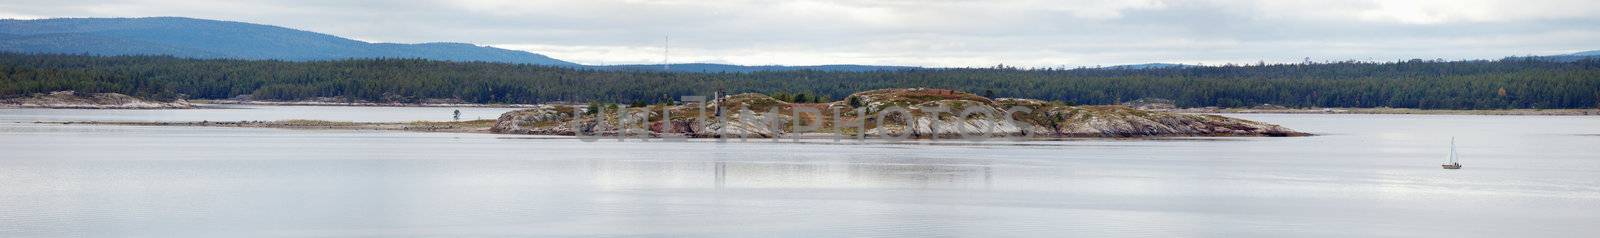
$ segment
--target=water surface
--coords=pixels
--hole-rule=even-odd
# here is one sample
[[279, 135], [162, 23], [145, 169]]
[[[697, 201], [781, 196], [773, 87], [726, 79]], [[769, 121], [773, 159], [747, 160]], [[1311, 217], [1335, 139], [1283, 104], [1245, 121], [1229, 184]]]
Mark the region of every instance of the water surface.
[[35, 108], [13, 109], [0, 109], [0, 122], [51, 122], [74, 121], [255, 121], [268, 121], [298, 119], [365, 122], [453, 121], [453, 112], [458, 109], [462, 114], [460, 120], [495, 119], [501, 114], [519, 108], [465, 107], [394, 107], [294, 106], [236, 105], [204, 105], [204, 109], [160, 110], [116, 110], [94, 109], [51, 109]]
[[[1157, 140], [1083, 140], [991, 143], [918, 142], [901, 144], [809, 142], [585, 142], [563, 138], [474, 134], [185, 127], [102, 126], [14, 123], [38, 119], [116, 118], [130, 120], [244, 120], [250, 117], [296, 118], [263, 112], [305, 111], [306, 106], [229, 111], [145, 110], [136, 112], [0, 110], [0, 155], [0, 237], [123, 236], [182, 237], [251, 236], [287, 237], [366, 236], [727, 236], [731, 237], [946, 236], [1201, 236], [1256, 237], [1309, 236], [1594, 237], [1600, 229], [1600, 147], [1600, 117], [1361, 115], [1232, 115], [1274, 123], [1323, 135], [1292, 138], [1188, 138]], [[434, 110], [395, 113], [386, 108], [335, 108], [317, 111], [328, 119], [346, 118], [400, 121], [440, 117]], [[1457, 138], [1465, 170], [1440, 170], [1451, 137]]]

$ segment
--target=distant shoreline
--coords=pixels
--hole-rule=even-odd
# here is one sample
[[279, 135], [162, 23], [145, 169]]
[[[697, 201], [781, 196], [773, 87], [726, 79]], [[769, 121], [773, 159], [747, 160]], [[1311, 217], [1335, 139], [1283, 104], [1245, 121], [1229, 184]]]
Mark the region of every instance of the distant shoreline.
[[315, 101], [264, 101], [242, 100], [191, 100], [190, 102], [197, 104], [226, 105], [252, 105], [275, 106], [340, 106], [363, 107], [460, 107], [483, 108], [530, 108], [539, 106], [542, 104], [488, 104], [466, 103], [400, 103], [396, 102], [388, 103], [364, 102], [337, 102]]
[[1310, 109], [1261, 109], [1239, 108], [1186, 108], [1184, 109], [1157, 109], [1153, 110], [1179, 113], [1211, 113], [1234, 114], [1387, 114], [1410, 115], [1514, 115], [1537, 116], [1600, 116], [1600, 109], [1500, 109], [1478, 110], [1430, 109], [1398, 108], [1332, 108]]
[[36, 124], [81, 125], [150, 126], [175, 126], [208, 127], [261, 128], [292, 129], [307, 129], [314, 130], [318, 129], [335, 130], [375, 130], [429, 132], [480, 133], [490, 134], [489, 128], [495, 124], [495, 120], [445, 121], [382, 122], [358, 122], [311, 120], [297, 120], [259, 121], [194, 121], [172, 122], [135, 122], [113, 121], [73, 121], [51, 122], [32, 122]]

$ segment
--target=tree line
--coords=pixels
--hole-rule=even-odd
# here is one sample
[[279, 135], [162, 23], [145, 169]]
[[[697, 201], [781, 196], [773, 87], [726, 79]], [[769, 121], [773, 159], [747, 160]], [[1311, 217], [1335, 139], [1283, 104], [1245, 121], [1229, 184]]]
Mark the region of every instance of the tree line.
[[845, 99], [850, 93], [881, 88], [924, 87], [955, 89], [995, 97], [1032, 98], [1074, 104], [1111, 104], [1147, 98], [1169, 99], [1181, 107], [1236, 107], [1271, 104], [1293, 107], [1392, 107], [1442, 109], [1560, 108], [1600, 108], [1600, 59], [1559, 62], [1524, 58], [1460, 61], [1424, 60], [1206, 66], [1149, 69], [1087, 68], [1065, 69], [1021, 69], [1012, 67], [907, 69], [890, 71], [849, 72], [812, 70], [706, 73], [586, 69], [517, 64], [474, 62], [450, 62], [413, 59], [360, 59], [300, 62], [267, 60], [190, 59], [164, 56], [102, 56], [0, 53], [0, 96], [19, 96], [65, 90], [120, 93], [155, 99], [227, 99], [246, 95], [257, 100], [301, 100], [323, 97], [379, 102], [414, 102], [426, 99], [455, 99], [476, 103], [662, 103], [683, 95], [710, 95], [714, 92], [760, 92], [781, 96], [784, 101], [819, 102]]

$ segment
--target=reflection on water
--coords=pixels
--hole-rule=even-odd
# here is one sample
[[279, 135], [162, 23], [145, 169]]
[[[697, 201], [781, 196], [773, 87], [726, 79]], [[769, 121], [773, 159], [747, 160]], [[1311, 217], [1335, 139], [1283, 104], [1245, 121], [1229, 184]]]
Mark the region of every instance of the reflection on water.
[[[234, 128], [107, 126], [0, 123], [0, 237], [59, 236], [478, 236], [979, 236], [1478, 236], [1591, 236], [1600, 230], [1600, 176], [1598, 137], [1576, 135], [1600, 133], [1600, 119], [1586, 117], [1381, 116], [1357, 115], [1240, 115], [1323, 134], [1317, 137], [1144, 140], [1085, 140], [971, 143], [953, 141], [888, 144], [832, 143], [596, 142], [525, 136], [365, 131], [319, 131]], [[1457, 136], [1466, 170], [1438, 170], [1450, 136]]]

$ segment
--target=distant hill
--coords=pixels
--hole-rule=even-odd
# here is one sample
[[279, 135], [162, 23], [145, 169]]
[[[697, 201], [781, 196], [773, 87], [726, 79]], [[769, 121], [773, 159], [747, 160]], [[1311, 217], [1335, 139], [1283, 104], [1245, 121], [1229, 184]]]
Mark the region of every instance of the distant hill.
[[805, 66], [778, 66], [774, 65], [760, 66], [749, 66], [722, 64], [694, 63], [670, 64], [670, 67], [665, 67], [661, 64], [639, 65], [586, 66], [590, 68], [608, 70], [653, 71], [688, 72], [739, 72], [744, 73], [764, 71], [785, 71], [806, 70], [852, 72], [879, 71], [889, 71], [909, 69], [915, 69], [919, 67], [899, 66], [850, 65], [827, 65]]
[[1595, 50], [1591, 51], [1588, 51], [1580, 52], [1569, 54], [1566, 55], [1571, 56], [1600, 56], [1600, 50]]
[[0, 20], [0, 52], [112, 55], [167, 55], [188, 58], [307, 61], [361, 58], [416, 58], [446, 61], [474, 61], [527, 64], [608, 70], [693, 72], [746, 72], [808, 70], [852, 72], [909, 69], [915, 67], [855, 65], [784, 66], [750, 66], [696, 63], [663, 65], [633, 65], [587, 66], [560, 60], [534, 53], [461, 43], [427, 43], [417, 44], [371, 43], [325, 34], [275, 26], [238, 22], [176, 17], [150, 17], [146, 18], [68, 18], [29, 20]]
[[371, 43], [318, 33], [274, 26], [237, 22], [175, 17], [151, 17], [147, 18], [70, 18], [27, 20], [0, 20], [0, 51], [32, 53], [52, 53], [106, 55], [168, 55], [191, 58], [264, 59], [297, 61], [357, 58], [417, 58], [450, 61], [478, 61], [561, 66], [579, 66], [574, 63], [554, 59], [540, 54], [460, 43], [433, 43], [413, 44]]
[[1505, 59], [1531, 59], [1547, 61], [1564, 62], [1572, 62], [1592, 58], [1600, 58], [1600, 50], [1594, 50], [1590, 51], [1586, 51], [1567, 54], [1542, 56], [1528, 56], [1508, 57]]

